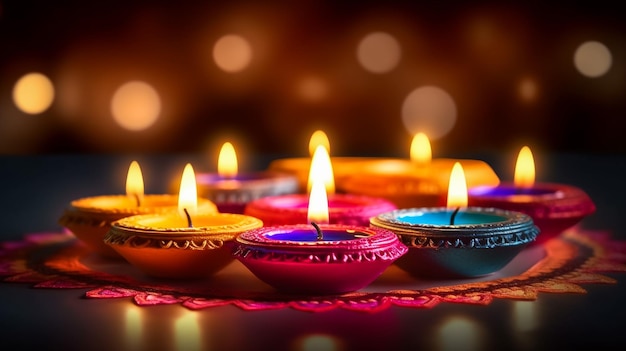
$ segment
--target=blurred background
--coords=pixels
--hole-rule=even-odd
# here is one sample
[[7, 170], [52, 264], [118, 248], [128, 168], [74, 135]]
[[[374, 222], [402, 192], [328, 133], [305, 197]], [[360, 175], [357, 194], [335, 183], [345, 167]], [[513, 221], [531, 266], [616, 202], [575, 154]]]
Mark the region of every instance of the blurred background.
[[515, 155], [523, 143], [541, 151], [600, 153], [626, 153], [624, 120], [626, 116], [626, 21], [618, 3], [598, 1], [555, 4], [528, 1], [519, 3], [443, 1], [268, 1], [71, 1], [0, 0], [0, 154], [139, 153], [216, 152], [227, 139], [246, 154], [306, 155], [309, 136], [318, 128], [328, 133], [333, 155], [407, 155], [412, 134], [422, 131], [432, 139], [434, 156], [502, 149]]

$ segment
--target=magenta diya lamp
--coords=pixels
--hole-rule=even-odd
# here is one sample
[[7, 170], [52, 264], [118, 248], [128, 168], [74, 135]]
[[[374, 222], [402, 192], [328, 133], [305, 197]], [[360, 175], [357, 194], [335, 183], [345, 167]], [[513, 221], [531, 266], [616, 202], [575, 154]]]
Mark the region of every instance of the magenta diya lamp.
[[406, 253], [407, 249], [393, 232], [385, 229], [343, 224], [328, 224], [328, 199], [322, 182], [314, 182], [310, 194], [310, 203], [308, 209], [308, 223], [288, 225], [269, 226], [242, 233], [235, 240], [234, 256], [258, 278], [279, 291], [290, 293], [311, 294], [339, 294], [358, 290], [372, 283], [390, 265], [399, 257]]
[[526, 213], [533, 218], [535, 224], [540, 228], [541, 233], [535, 243], [542, 243], [561, 234], [565, 230], [580, 222], [583, 218], [595, 212], [596, 207], [593, 201], [582, 189], [570, 185], [555, 183], [535, 183], [535, 167], [533, 155], [528, 147], [524, 146], [519, 153], [515, 169], [514, 182], [503, 182], [497, 186], [479, 186], [470, 188], [468, 192], [469, 205], [485, 207], [493, 207]]
[[[389, 200], [382, 198], [363, 195], [345, 194], [335, 194], [333, 168], [327, 149], [322, 146], [318, 146], [312, 158], [309, 177], [310, 180], [317, 177], [324, 183], [327, 196], [329, 216], [329, 224], [347, 224], [367, 227], [371, 217], [397, 208], [395, 204]], [[244, 214], [256, 217], [262, 220], [266, 226], [297, 224], [307, 223], [307, 219], [309, 203], [309, 194], [299, 193], [265, 197], [249, 202], [244, 210]], [[355, 173], [359, 169], [354, 169]]]

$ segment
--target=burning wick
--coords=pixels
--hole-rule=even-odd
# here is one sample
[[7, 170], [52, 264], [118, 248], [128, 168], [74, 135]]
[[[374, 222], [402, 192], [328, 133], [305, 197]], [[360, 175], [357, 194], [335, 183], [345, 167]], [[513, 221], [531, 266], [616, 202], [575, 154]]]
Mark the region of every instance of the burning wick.
[[455, 218], [460, 209], [460, 207], [457, 207], [454, 211], [451, 216], [450, 223], [450, 225], [454, 225]]
[[323, 240], [323, 234], [320, 228], [315, 222], [311, 222], [311, 225], [316, 229], [317, 235], [317, 239], [318, 241]]
[[185, 214], [187, 219], [188, 225], [189, 228], [193, 227], [191, 217], [189, 213], [186, 208], [183, 208], [183, 210]]
[[136, 204], [138, 208], [139, 207], [141, 206], [141, 200], [138, 194], [135, 193], [134, 196], [136, 200]]

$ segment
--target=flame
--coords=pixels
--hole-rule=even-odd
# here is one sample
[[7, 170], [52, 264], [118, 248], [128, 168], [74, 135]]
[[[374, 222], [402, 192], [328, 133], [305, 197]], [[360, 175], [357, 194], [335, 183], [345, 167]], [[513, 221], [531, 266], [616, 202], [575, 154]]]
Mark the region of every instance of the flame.
[[218, 159], [218, 174], [223, 177], [228, 178], [235, 178], [238, 172], [238, 168], [237, 157], [233, 145], [229, 142], [225, 142], [222, 147]]
[[322, 182], [325, 187], [327, 194], [334, 194], [335, 190], [334, 177], [331, 160], [327, 150], [324, 146], [318, 145], [313, 155], [310, 168], [308, 182], [308, 191], [310, 192], [312, 189], [313, 182], [318, 180]]
[[144, 184], [141, 169], [137, 161], [132, 161], [129, 167], [127, 175], [126, 184], [126, 192], [127, 196], [131, 197], [136, 198], [138, 207], [142, 202], [144, 195]]
[[195, 175], [194, 171], [190, 163], [185, 166], [181, 179], [178, 202], [178, 211], [181, 216], [186, 220], [185, 208], [191, 217], [197, 213], [197, 191]]
[[317, 147], [321, 145], [325, 147], [329, 154], [330, 152], [330, 144], [329, 140], [327, 136], [324, 132], [320, 130], [316, 130], [312, 135], [310, 139], [309, 146], [309, 152], [311, 156], [313, 156]]
[[309, 222], [314, 222], [320, 224], [324, 224], [329, 223], [328, 198], [324, 184], [320, 179], [315, 179], [312, 183], [309, 199], [307, 218]]
[[461, 164], [459, 162], [455, 162], [451, 172], [448, 191], [447, 204], [448, 209], [455, 209], [458, 207], [466, 207], [468, 203], [468, 197], [467, 186], [464, 171]]
[[515, 186], [525, 188], [529, 188], [533, 186], [535, 181], [535, 166], [533, 156], [529, 147], [525, 145], [520, 151], [518, 156], [516, 165], [515, 169], [514, 182]]
[[411, 145], [410, 152], [410, 157], [412, 161], [421, 166], [427, 165], [431, 162], [432, 156], [432, 152], [430, 142], [427, 136], [423, 133], [417, 133], [413, 138]]

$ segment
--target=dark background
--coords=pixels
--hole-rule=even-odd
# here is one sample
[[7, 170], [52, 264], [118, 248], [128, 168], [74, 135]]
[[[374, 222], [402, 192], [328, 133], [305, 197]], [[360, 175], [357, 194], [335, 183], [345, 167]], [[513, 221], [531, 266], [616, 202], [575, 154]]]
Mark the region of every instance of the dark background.
[[[309, 135], [317, 128], [328, 132], [334, 155], [407, 155], [411, 136], [401, 122], [401, 102], [415, 88], [431, 84], [446, 90], [457, 103], [457, 123], [449, 134], [433, 142], [434, 156], [497, 150], [515, 154], [523, 143], [540, 152], [624, 153], [625, 87], [626, 21], [618, 3], [596, 1], [549, 4], [529, 1], [510, 4], [496, 2], [344, 1], [118, 1], [64, 1], [0, 0], [0, 154], [80, 153], [146, 153], [215, 152], [224, 140], [232, 140], [242, 153], [306, 155]], [[132, 133], [116, 126], [108, 115], [108, 100], [116, 87], [135, 78], [154, 84], [163, 99], [162, 116], [151, 129]], [[384, 31], [397, 37], [404, 53], [396, 69], [386, 74], [371, 74], [360, 67], [354, 54], [358, 40], [371, 31]], [[25, 115], [11, 101], [11, 89], [19, 77], [31, 71], [43, 72], [52, 80], [58, 96], [51, 108], [39, 115]], [[233, 32], [250, 39], [256, 52], [251, 65], [243, 72], [234, 75], [219, 70], [208, 54], [218, 37]], [[614, 63], [608, 73], [598, 78], [583, 77], [573, 66], [573, 53], [580, 44], [589, 40], [600, 41], [610, 49]], [[297, 79], [311, 74], [327, 82], [329, 94], [318, 101], [303, 101], [294, 94]], [[537, 96], [529, 102], [519, 98], [518, 83], [527, 76], [537, 83]], [[70, 102], [64, 92], [71, 88], [74, 93]], [[476, 23], [482, 23], [484, 30], [477, 35]]]

